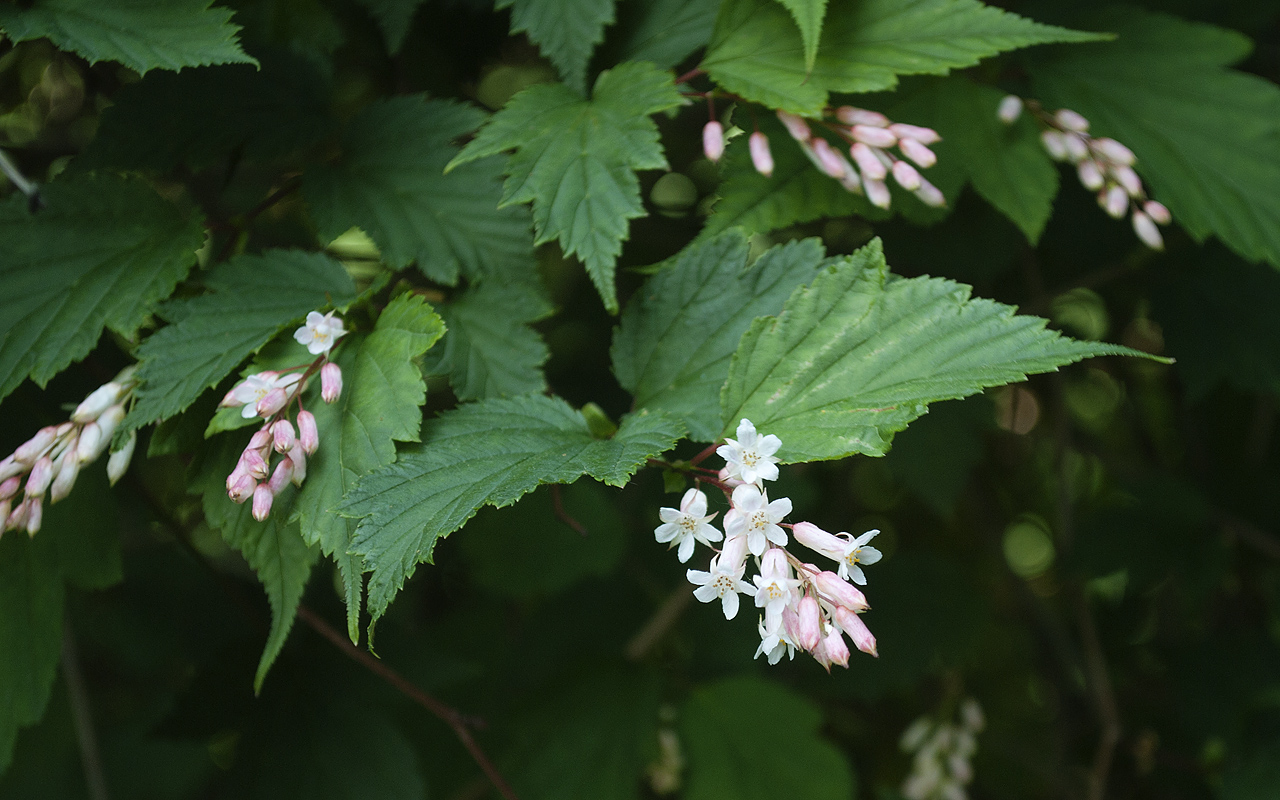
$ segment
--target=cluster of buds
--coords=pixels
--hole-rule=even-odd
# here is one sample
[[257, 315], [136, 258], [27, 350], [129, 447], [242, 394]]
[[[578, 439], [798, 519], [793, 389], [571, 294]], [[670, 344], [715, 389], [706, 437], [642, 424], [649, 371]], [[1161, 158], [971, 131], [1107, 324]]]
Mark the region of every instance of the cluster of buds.
[[1129, 214], [1135, 233], [1144, 244], [1155, 250], [1163, 250], [1163, 240], [1157, 226], [1171, 223], [1171, 214], [1163, 204], [1148, 198], [1141, 180], [1134, 169], [1136, 157], [1128, 147], [1111, 138], [1090, 136], [1090, 123], [1084, 116], [1070, 109], [1060, 109], [1053, 113], [1045, 111], [1038, 102], [1009, 94], [1001, 101], [997, 114], [1006, 125], [1015, 122], [1025, 108], [1031, 112], [1044, 128], [1041, 135], [1042, 144], [1052, 159], [1075, 165], [1080, 182], [1088, 190], [1097, 192], [1098, 205], [1111, 217], [1119, 220]]
[[960, 705], [959, 722], [941, 721], [929, 716], [921, 717], [911, 724], [903, 734], [900, 745], [904, 752], [914, 753], [912, 768], [901, 789], [902, 795], [909, 800], [966, 800], [967, 794], [964, 788], [973, 778], [971, 760], [977, 749], [976, 736], [985, 725], [984, 716], [977, 702], [970, 697]]
[[[757, 129], [748, 137], [748, 149], [755, 169], [766, 177], [771, 177], [774, 169], [774, 162], [767, 136]], [[712, 119], [703, 128], [703, 143], [704, 155], [713, 162], [718, 162], [725, 150], [725, 137], [722, 123]]]
[[[126, 407], [136, 385], [136, 367], [130, 366], [90, 394], [77, 406], [68, 422], [43, 428], [6, 458], [0, 461], [0, 533], [11, 530], [25, 530], [32, 537], [41, 528], [46, 492], [50, 503], [55, 503], [69, 495], [82, 467], [96, 460], [107, 450], [118, 427], [126, 413]], [[113, 485], [126, 472], [136, 445], [136, 432], [131, 432], [122, 447], [109, 455], [107, 468], [110, 481]]]
[[[829, 533], [806, 521], [792, 525], [782, 521], [793, 509], [789, 498], [769, 499], [763, 483], [779, 477], [776, 453], [782, 444], [776, 435], [760, 435], [749, 420], [742, 419], [735, 439], [729, 439], [715, 451], [726, 461], [726, 467], [699, 479], [723, 490], [731, 505], [723, 520], [723, 533], [710, 523], [717, 514], [707, 514], [707, 496], [697, 487], [686, 490], [678, 509], [662, 508], [659, 513], [662, 524], [654, 530], [657, 541], [677, 548], [679, 561], [688, 562], [698, 542], [711, 547], [720, 544], [707, 570], [687, 570], [687, 579], [697, 587], [693, 594], [701, 603], [720, 599], [726, 620], [737, 616], [741, 593], [753, 597], [756, 607], [764, 610], [757, 627], [762, 641], [755, 656], [765, 655], [771, 665], [801, 648], [829, 670], [832, 663], [847, 666], [850, 652], [844, 638], [846, 634], [860, 651], [876, 656], [875, 639], [858, 615], [870, 608], [863, 593], [848, 581], [866, 585], [861, 565], [878, 562], [882, 554], [868, 543], [879, 531], [870, 531], [858, 537]], [[787, 549], [788, 537], [784, 528], [789, 528], [797, 541], [839, 564], [837, 573], [822, 569], [795, 556]], [[750, 555], [758, 574], [745, 580]]]
[[[311, 376], [318, 372], [321, 380], [321, 398], [326, 404], [336, 401], [342, 392], [342, 373], [338, 365], [328, 359], [331, 349], [346, 332], [341, 319], [313, 311], [308, 314], [305, 324], [294, 333], [295, 339], [317, 357], [314, 362], [283, 371], [264, 371], [248, 376], [228, 392], [221, 403], [221, 407], [240, 407], [244, 419], [263, 418], [263, 425], [253, 436], [226, 481], [228, 495], [236, 504], [252, 500], [252, 516], [260, 522], [268, 518], [275, 497], [290, 484], [300, 487], [306, 476], [307, 458], [320, 446], [315, 416], [302, 407], [301, 395]], [[297, 403], [295, 422], [290, 422], [290, 412]], [[273, 453], [282, 456], [272, 468]]]

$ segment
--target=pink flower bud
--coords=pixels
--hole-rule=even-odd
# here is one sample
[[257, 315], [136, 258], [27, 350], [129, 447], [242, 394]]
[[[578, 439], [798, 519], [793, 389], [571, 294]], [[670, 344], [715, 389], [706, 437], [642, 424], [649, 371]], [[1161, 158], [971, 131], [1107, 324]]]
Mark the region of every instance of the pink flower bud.
[[5, 530], [17, 530], [25, 528], [31, 508], [31, 500], [28, 498], [12, 508], [5, 522]]
[[1078, 165], [1078, 176], [1081, 183], [1086, 188], [1092, 190], [1098, 190], [1106, 183], [1100, 167], [1094, 160], [1083, 160]]
[[0, 461], [0, 481], [4, 481], [16, 476], [20, 475], [28, 470], [28, 465], [21, 463], [12, 454]]
[[796, 540], [802, 544], [822, 554], [837, 553], [843, 556], [844, 543], [836, 536], [807, 521], [802, 521], [793, 526], [792, 533]]
[[1135, 210], [1132, 215], [1132, 223], [1135, 233], [1142, 242], [1152, 249], [1157, 250], [1163, 250], [1164, 246], [1162, 237], [1153, 219], [1142, 211]]
[[1117, 165], [1131, 166], [1136, 162], [1136, 156], [1128, 147], [1113, 139], [1102, 137], [1090, 140], [1090, 146], [1094, 152]]
[[855, 142], [850, 149], [850, 154], [856, 163], [864, 178], [872, 180], [883, 180], [887, 175], [887, 169], [885, 165], [876, 155], [870, 146], [862, 142]]
[[254, 519], [260, 522], [264, 521], [269, 515], [274, 497], [269, 485], [264, 483], [257, 486], [253, 491], [252, 508], [251, 512]]
[[1022, 112], [1024, 105], [1023, 101], [1020, 97], [1011, 94], [1004, 97], [1001, 101], [998, 108], [997, 115], [1000, 121], [1006, 124], [1012, 124], [1018, 119]]
[[13, 455], [14, 460], [28, 466], [32, 465], [36, 460], [47, 452], [58, 436], [58, 428], [54, 426], [49, 426], [39, 430], [36, 435], [16, 449]]
[[720, 122], [713, 120], [706, 123], [703, 129], [703, 143], [704, 155], [713, 162], [718, 162], [723, 154], [725, 145], [723, 127]]
[[23, 505], [30, 504], [27, 513], [25, 527], [27, 532], [30, 536], [34, 536], [40, 529], [42, 524], [43, 506], [42, 497], [31, 497], [24, 501]]
[[12, 510], [12, 499], [0, 500], [0, 535], [9, 529], [8, 520]]
[[869, 608], [864, 595], [857, 589], [834, 573], [827, 571], [822, 571], [815, 574], [809, 573], [811, 579], [818, 591], [834, 605], [845, 607], [855, 612], [865, 610]]
[[237, 465], [237, 469], [257, 480], [265, 480], [269, 473], [269, 467], [263, 455], [258, 450], [246, 449], [242, 454]]
[[20, 486], [21, 480], [19, 476], [12, 476], [0, 483], [0, 499], [6, 500], [15, 496]]
[[1055, 122], [1064, 129], [1083, 133], [1089, 129], [1089, 121], [1079, 113], [1069, 109], [1059, 109], [1054, 116]]
[[890, 120], [882, 113], [846, 105], [836, 108], [835, 113], [836, 118], [841, 122], [849, 126], [862, 125], [884, 128], [889, 126]]
[[878, 180], [866, 179], [863, 182], [867, 198], [873, 205], [887, 210], [891, 204], [891, 194], [887, 185], [884, 181]]
[[92, 422], [85, 425], [79, 437], [77, 448], [77, 456], [81, 464], [90, 463], [100, 454], [102, 448], [105, 447], [102, 429], [97, 422]]
[[80, 465], [79, 460], [74, 450], [68, 447], [56, 466], [56, 476], [51, 485], [50, 494], [50, 502], [58, 502], [68, 496], [77, 478]]
[[785, 550], [778, 547], [772, 547], [765, 552], [761, 562], [760, 573], [763, 578], [769, 579], [790, 577], [790, 569]]
[[937, 155], [926, 146], [915, 139], [903, 138], [898, 143], [899, 149], [906, 157], [913, 161], [921, 167], [926, 168], [933, 166], [937, 161]]
[[730, 490], [744, 484], [743, 480], [730, 476], [728, 466], [720, 470], [717, 475], [718, 480], [730, 488]]
[[796, 635], [797, 642], [804, 650], [812, 652], [817, 646], [821, 639], [821, 611], [817, 600], [811, 594], [806, 594], [799, 602], [798, 613], [798, 625]]
[[107, 474], [111, 485], [115, 484], [126, 472], [131, 461], [136, 445], [137, 440], [136, 431], [130, 433], [129, 437], [122, 448], [110, 454], [107, 465]]
[[1136, 198], [1141, 196], [1143, 192], [1141, 180], [1137, 174], [1131, 167], [1126, 166], [1112, 167], [1111, 173], [1116, 180], [1125, 190], [1131, 196]]
[[325, 403], [330, 404], [334, 402], [340, 397], [343, 387], [342, 372], [336, 363], [328, 362], [321, 369], [322, 398]]
[[774, 163], [767, 136], [762, 132], [755, 130], [748, 139], [749, 151], [752, 159], [753, 165], [757, 172], [766, 177], [771, 177], [774, 167]]
[[307, 461], [306, 456], [300, 445], [296, 444], [289, 452], [286, 457], [293, 463], [293, 469], [291, 480], [294, 485], [300, 487], [305, 479], [307, 472]]
[[71, 416], [71, 421], [77, 423], [84, 423], [96, 420], [107, 408], [117, 403], [124, 392], [123, 387], [114, 382], [109, 382], [95, 390], [79, 404]]
[[275, 414], [285, 406], [288, 400], [288, 396], [284, 388], [277, 388], [269, 391], [259, 400], [255, 407], [258, 415], [265, 418]]
[[913, 192], [917, 198], [926, 205], [931, 207], [940, 208], [945, 207], [947, 203], [945, 197], [941, 191], [926, 179], [921, 176], [920, 183], [920, 187]]
[[1129, 206], [1129, 196], [1121, 186], [1113, 184], [1099, 197], [1107, 214], [1114, 218], [1119, 219], [1123, 218]]
[[1143, 209], [1147, 215], [1151, 217], [1153, 221], [1160, 225], [1167, 225], [1171, 223], [1171, 214], [1167, 207], [1157, 201], [1149, 200], [1144, 204]]
[[732, 536], [726, 540], [719, 556], [721, 568], [730, 570], [736, 570], [744, 564], [747, 553], [747, 535]]
[[921, 184], [921, 177], [918, 171], [908, 163], [900, 160], [895, 162], [893, 166], [893, 175], [896, 182], [905, 189], [909, 191], [913, 191], [919, 188]]
[[889, 126], [889, 130], [898, 138], [913, 139], [924, 145], [934, 144], [941, 141], [941, 136], [931, 128], [902, 123], [895, 123]]
[[1041, 140], [1045, 149], [1052, 159], [1059, 161], [1067, 160], [1068, 155], [1067, 146], [1066, 144], [1067, 138], [1063, 133], [1053, 130], [1046, 130], [1041, 133]]
[[258, 485], [257, 481], [250, 475], [246, 473], [242, 473], [232, 485], [228, 489], [228, 495], [231, 500], [237, 504], [245, 502], [248, 498], [254, 494]]
[[292, 460], [287, 457], [279, 462], [273, 473], [268, 485], [270, 490], [273, 495], [278, 495], [292, 479], [294, 468]]
[[236, 387], [233, 388], [227, 392], [222, 400], [219, 404], [219, 408], [225, 408], [240, 407], [244, 405], [244, 402], [237, 399], [236, 394]]
[[848, 647], [844, 640], [842, 633], [838, 627], [833, 626], [823, 641], [824, 650], [830, 662], [847, 668], [850, 654]]
[[854, 125], [851, 130], [851, 134], [855, 140], [877, 148], [888, 148], [897, 143], [898, 137], [889, 129], [864, 125]]
[[1076, 134], [1064, 134], [1063, 142], [1066, 148], [1068, 158], [1071, 162], [1076, 163], [1088, 159], [1090, 156], [1087, 145], [1082, 137]]
[[272, 441], [272, 435], [269, 426], [265, 426], [253, 434], [245, 450], [255, 450], [265, 457], [268, 448]]
[[848, 635], [857, 649], [872, 656], [878, 657], [875, 638], [862, 621], [859, 615], [844, 608], [837, 608], [835, 612], [836, 622]]
[[813, 140], [813, 151], [823, 172], [829, 176], [838, 179], [844, 176], [846, 172], [843, 159], [834, 150], [826, 139], [817, 138]]
[[270, 430], [273, 441], [273, 446], [277, 453], [285, 453], [294, 446], [296, 439], [295, 431], [291, 423], [285, 419], [280, 419], [272, 424]]
[[808, 141], [811, 137], [811, 132], [808, 123], [802, 118], [796, 115], [780, 110], [778, 110], [777, 116], [787, 129], [791, 136], [796, 140], [800, 142]]
[[32, 469], [26, 483], [25, 491], [26, 497], [34, 497], [43, 495], [49, 487], [53, 477], [53, 464], [49, 456], [45, 455], [38, 459]]
[[304, 410], [299, 412], [297, 418], [298, 440], [304, 452], [309, 455], [314, 453], [318, 447], [319, 442], [317, 425], [314, 416], [309, 412]]

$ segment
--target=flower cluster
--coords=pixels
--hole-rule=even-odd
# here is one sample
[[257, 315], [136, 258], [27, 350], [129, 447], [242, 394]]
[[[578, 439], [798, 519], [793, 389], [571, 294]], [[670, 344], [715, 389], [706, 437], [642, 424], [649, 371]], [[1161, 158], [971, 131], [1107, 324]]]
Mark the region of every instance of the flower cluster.
[[1044, 127], [1041, 137], [1044, 148], [1054, 160], [1075, 164], [1080, 182], [1087, 189], [1097, 192], [1098, 203], [1108, 215], [1119, 220], [1129, 213], [1135, 234], [1148, 248], [1163, 250], [1163, 239], [1157, 226], [1171, 223], [1171, 213], [1162, 203], [1148, 199], [1141, 180], [1133, 168], [1137, 158], [1130, 149], [1114, 139], [1089, 135], [1090, 123], [1084, 116], [1070, 109], [1062, 109], [1050, 114], [1036, 102], [1010, 94], [1002, 100], [997, 112], [1000, 119], [1007, 124], [1013, 124], [1025, 108], [1031, 111]]
[[[848, 581], [866, 585], [861, 565], [876, 563], [882, 555], [868, 543], [878, 530], [854, 537], [846, 533], [831, 534], [806, 521], [791, 525], [783, 521], [793, 508], [788, 498], [770, 499], [763, 482], [778, 479], [777, 452], [782, 443], [776, 435], [760, 435], [749, 420], [742, 419], [735, 439], [729, 439], [715, 451], [727, 462], [724, 469], [700, 479], [723, 490], [731, 505], [723, 520], [723, 533], [711, 524], [716, 514], [708, 514], [708, 497], [697, 487], [686, 491], [678, 509], [660, 509], [662, 524], [655, 529], [656, 540], [676, 548], [680, 562], [688, 562], [698, 542], [711, 547], [721, 544], [706, 570], [687, 570], [687, 579], [697, 587], [693, 595], [702, 602], [720, 600], [726, 620], [736, 617], [742, 594], [753, 598], [756, 607], [763, 610], [758, 626], [761, 642], [755, 656], [765, 655], [772, 665], [798, 648], [809, 653], [828, 670], [832, 663], [847, 666], [850, 651], [843, 636], [847, 635], [860, 651], [876, 655], [875, 638], [858, 616], [869, 608], [864, 594]], [[784, 528], [790, 528], [797, 541], [838, 564], [838, 573], [821, 569], [788, 551], [788, 536]], [[747, 581], [748, 556], [758, 572]]]
[[[87, 396], [75, 409], [68, 422], [43, 428], [6, 458], [0, 461], [0, 532], [23, 529], [32, 536], [41, 530], [45, 493], [54, 504], [69, 494], [83, 466], [98, 459], [108, 448], [115, 433], [126, 413], [126, 407], [136, 385], [136, 367], [131, 366]], [[136, 445], [136, 432], [131, 432], [122, 447], [109, 455], [107, 469], [109, 480], [113, 485], [126, 472]]]
[[947, 721], [940, 722], [929, 716], [919, 718], [904, 732], [900, 744], [903, 751], [914, 754], [912, 768], [901, 789], [902, 795], [909, 800], [966, 800], [967, 794], [964, 788], [972, 779], [973, 771], [970, 762], [977, 749], [976, 736], [985, 725], [984, 716], [977, 702], [970, 697], [960, 705], [959, 724]]
[[[315, 416], [302, 407], [301, 395], [310, 377], [318, 371], [321, 379], [321, 398], [326, 404], [338, 400], [342, 390], [342, 373], [338, 365], [329, 360], [329, 354], [339, 338], [346, 334], [342, 320], [331, 313], [324, 315], [314, 311], [308, 314], [305, 324], [294, 333], [295, 339], [318, 358], [313, 362], [285, 371], [264, 371], [250, 375], [230, 390], [221, 403], [221, 407], [241, 407], [242, 418], [262, 417], [263, 425], [253, 436], [226, 481], [228, 496], [237, 504], [252, 499], [252, 516], [260, 522], [268, 518], [275, 497], [290, 483], [300, 487], [306, 475], [307, 459], [320, 446]], [[295, 422], [289, 421], [290, 410], [296, 401], [297, 407]], [[273, 452], [282, 456], [272, 468]]]

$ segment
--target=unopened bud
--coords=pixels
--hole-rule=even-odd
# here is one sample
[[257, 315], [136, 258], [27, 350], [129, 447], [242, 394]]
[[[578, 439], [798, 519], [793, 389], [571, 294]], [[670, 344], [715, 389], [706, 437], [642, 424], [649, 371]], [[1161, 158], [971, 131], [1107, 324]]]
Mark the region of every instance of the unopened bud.
[[292, 448], [296, 440], [295, 432], [291, 423], [285, 419], [279, 419], [271, 425], [270, 430], [273, 442], [273, 447], [277, 453], [285, 453]]
[[51, 485], [50, 492], [50, 501], [56, 503], [68, 496], [77, 478], [80, 464], [76, 451], [69, 447], [63, 454], [56, 466], [56, 476]]
[[1095, 152], [1110, 161], [1118, 165], [1131, 166], [1136, 162], [1136, 156], [1128, 147], [1113, 139], [1105, 137], [1101, 137], [1091, 140], [1090, 145]]
[[26, 482], [25, 493], [26, 497], [34, 497], [43, 495], [47, 490], [53, 478], [53, 466], [51, 458], [46, 455], [38, 459], [34, 465]]
[[751, 134], [748, 141], [749, 149], [754, 168], [762, 175], [770, 178], [775, 167], [767, 136], [762, 132], [756, 131]]
[[239, 504], [244, 502], [255, 493], [258, 482], [250, 475], [246, 473], [242, 473], [236, 481], [232, 485], [228, 487], [228, 496], [234, 502]]
[[920, 187], [915, 190], [914, 194], [921, 202], [930, 207], [939, 208], [945, 207], [947, 204], [946, 198], [942, 191], [935, 186], [926, 179], [921, 176], [920, 183]]
[[882, 113], [846, 105], [836, 108], [835, 113], [837, 120], [849, 126], [862, 125], [884, 128], [889, 126], [891, 120]]
[[1062, 161], [1067, 159], [1067, 154], [1066, 136], [1060, 132], [1055, 130], [1046, 130], [1041, 133], [1041, 140], [1045, 149], [1052, 159]]
[[807, 142], [811, 137], [811, 132], [808, 123], [802, 118], [791, 113], [779, 110], [777, 116], [787, 129], [790, 135], [796, 140], [800, 142]]
[[336, 363], [328, 362], [321, 368], [321, 394], [323, 402], [330, 404], [336, 401], [341, 395], [343, 388], [343, 381], [341, 369]]
[[719, 557], [719, 563], [724, 569], [735, 570], [745, 563], [747, 552], [747, 535], [727, 537]]
[[288, 452], [287, 457], [293, 464], [293, 468], [291, 480], [294, 485], [300, 487], [305, 479], [307, 472], [307, 459], [305, 454], [301, 447], [295, 444], [295, 447]]
[[816, 647], [821, 639], [821, 610], [816, 599], [811, 594], [807, 594], [800, 600], [798, 609], [797, 642], [804, 650], [811, 651]]
[[114, 381], [105, 384], [96, 389], [79, 404], [71, 416], [71, 421], [77, 423], [84, 423], [96, 420], [107, 408], [118, 402], [125, 389]]
[[872, 180], [883, 180], [887, 175], [887, 168], [877, 156], [870, 146], [862, 142], [855, 142], [850, 149], [850, 154], [864, 178]]
[[918, 171], [908, 163], [900, 160], [895, 162], [893, 166], [893, 175], [896, 182], [905, 189], [909, 191], [913, 191], [919, 188], [921, 184], [921, 177]]
[[1123, 218], [1129, 206], [1129, 195], [1120, 185], [1112, 184], [1101, 197], [1103, 206], [1107, 214], [1117, 219]]
[[238, 464], [237, 469], [251, 476], [256, 480], [265, 480], [269, 473], [269, 468], [265, 459], [259, 451], [250, 449], [246, 449], [242, 454]]
[[[107, 408], [100, 416], [97, 421], [102, 431], [103, 437], [103, 449], [108, 446], [118, 427], [127, 415], [123, 405], [118, 403]], [[98, 450], [100, 455], [103, 450]]]
[[23, 505], [29, 505], [26, 517], [25, 528], [28, 535], [33, 536], [38, 533], [42, 524], [43, 508], [42, 497], [31, 497], [24, 501]]
[[821, 571], [815, 575], [810, 573], [811, 579], [818, 591], [835, 605], [843, 606], [855, 612], [865, 610], [869, 607], [863, 594], [857, 589], [834, 573], [827, 571]]
[[703, 132], [703, 143], [704, 155], [713, 162], [718, 162], [723, 154], [725, 146], [723, 127], [719, 121], [711, 120], [704, 125]]
[[1088, 131], [1090, 123], [1084, 116], [1072, 110], [1063, 108], [1057, 111], [1054, 116], [1055, 122], [1062, 128], [1073, 131], [1082, 133]]
[[1149, 200], [1144, 204], [1143, 209], [1148, 216], [1155, 222], [1160, 225], [1166, 225], [1170, 224], [1172, 219], [1170, 211], [1163, 204], [1153, 200]]
[[1153, 219], [1142, 211], [1135, 210], [1132, 215], [1132, 223], [1134, 231], [1140, 240], [1149, 247], [1155, 250], [1163, 250], [1164, 246], [1162, 237]]
[[304, 410], [299, 412], [297, 417], [298, 441], [306, 455], [313, 454], [319, 446], [318, 430], [314, 415]]
[[903, 138], [898, 143], [899, 149], [903, 154], [921, 167], [926, 168], [933, 166], [937, 161], [937, 155], [926, 146], [915, 139]]
[[863, 622], [858, 614], [838, 606], [835, 611], [836, 622], [848, 635], [857, 649], [872, 656], [878, 657], [875, 638]]
[[891, 193], [886, 183], [881, 180], [866, 179], [863, 183], [867, 198], [873, 205], [887, 210], [891, 204]]
[[0, 481], [6, 481], [27, 471], [28, 465], [19, 462], [12, 454], [0, 461]]
[[58, 428], [54, 426], [49, 426], [39, 430], [33, 437], [15, 450], [13, 457], [16, 461], [28, 466], [32, 465], [39, 458], [47, 452], [58, 436]]
[[1136, 198], [1141, 196], [1143, 192], [1141, 180], [1132, 167], [1126, 166], [1112, 167], [1111, 173], [1116, 180], [1125, 190], [1132, 197]]
[[286, 404], [288, 400], [288, 396], [284, 388], [276, 388], [267, 392], [258, 402], [255, 408], [257, 415], [266, 418], [280, 411]]
[[1084, 160], [1079, 163], [1077, 168], [1079, 180], [1084, 187], [1090, 190], [1099, 190], [1105, 183], [1105, 179], [1101, 170], [1097, 162], [1090, 160]]
[[843, 553], [844, 543], [836, 536], [807, 521], [803, 521], [795, 524], [792, 528], [792, 534], [798, 542], [820, 553]]
[[998, 108], [997, 115], [1000, 121], [1006, 124], [1011, 124], [1015, 122], [1021, 114], [1024, 107], [1023, 101], [1020, 97], [1011, 94], [1004, 97], [1001, 101]]
[[291, 459], [287, 457], [279, 462], [272, 475], [268, 485], [270, 490], [273, 495], [278, 495], [290, 481], [292, 477], [294, 469], [294, 465]]
[[269, 486], [266, 483], [257, 485], [253, 492], [252, 507], [252, 515], [255, 520], [262, 522], [269, 516], [274, 496]]
[[12, 499], [0, 500], [0, 535], [9, 530], [8, 519], [12, 509]]
[[814, 153], [823, 172], [829, 176], [838, 179], [844, 176], [846, 172], [843, 159], [829, 144], [825, 138], [815, 138], [812, 144]]
[[897, 143], [898, 137], [889, 129], [864, 125], [854, 125], [851, 130], [851, 135], [855, 140], [877, 148], [888, 148]]
[[1063, 141], [1066, 148], [1068, 160], [1073, 163], [1077, 163], [1090, 158], [1089, 150], [1084, 138], [1076, 134], [1067, 133], [1063, 135]]
[[88, 463], [96, 459], [108, 440], [104, 438], [102, 428], [98, 422], [92, 422], [85, 425], [81, 432], [77, 446], [77, 456], [81, 464]]
[[831, 663], [837, 664], [843, 667], [847, 667], [850, 654], [848, 647], [844, 640], [842, 633], [838, 627], [833, 626], [823, 641], [824, 650]]
[[120, 449], [111, 453], [108, 459], [107, 468], [107, 474], [111, 485], [115, 484], [127, 471], [136, 447], [137, 438], [136, 431], [131, 431], [125, 445]]
[[941, 141], [941, 137], [935, 130], [931, 128], [903, 123], [895, 123], [889, 126], [889, 130], [898, 138], [907, 139], [913, 139], [924, 145], [934, 144]]
[[234, 387], [227, 392], [222, 400], [219, 404], [220, 408], [242, 407], [244, 403], [238, 400], [235, 395], [236, 389], [238, 387]]
[[0, 500], [6, 500], [14, 497], [17, 493], [21, 483], [20, 477], [16, 476], [12, 476], [0, 482]]
[[29, 498], [12, 507], [5, 521], [5, 530], [19, 530], [25, 528], [31, 507]]

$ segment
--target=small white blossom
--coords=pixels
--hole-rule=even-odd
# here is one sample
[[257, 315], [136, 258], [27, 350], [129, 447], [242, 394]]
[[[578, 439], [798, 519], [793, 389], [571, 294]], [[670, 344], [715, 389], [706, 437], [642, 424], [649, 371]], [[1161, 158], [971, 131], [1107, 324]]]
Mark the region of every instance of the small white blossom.
[[859, 585], [865, 586], [867, 582], [864, 574], [859, 564], [871, 565], [877, 562], [882, 558], [882, 554], [877, 548], [869, 546], [869, 541], [881, 532], [877, 529], [873, 529], [857, 537], [853, 537], [846, 533], [839, 536], [846, 540], [837, 574], [843, 579], [850, 580]]
[[747, 483], [734, 489], [732, 496], [732, 507], [725, 517], [725, 532], [729, 537], [745, 536], [749, 553], [758, 556], [763, 555], [769, 542], [783, 548], [787, 543], [787, 535], [778, 524], [792, 511], [792, 502], [787, 497], [770, 502], [766, 494], [752, 483]]
[[719, 447], [716, 452], [727, 462], [728, 475], [748, 483], [761, 484], [765, 480], [776, 480], [779, 474], [777, 464], [779, 460], [774, 455], [781, 446], [780, 438], [771, 434], [760, 437], [751, 421], [743, 418], [737, 429], [737, 439], [726, 438], [726, 444]]
[[339, 338], [346, 334], [342, 320], [334, 316], [334, 312], [323, 315], [316, 311], [308, 312], [304, 326], [295, 331], [294, 337], [298, 343], [307, 346], [309, 352], [313, 355], [329, 352]]
[[677, 555], [680, 563], [686, 563], [693, 553], [696, 541], [708, 544], [722, 540], [723, 535], [708, 522], [717, 514], [707, 514], [707, 498], [699, 489], [689, 489], [683, 496], [679, 509], [661, 508], [658, 513], [663, 523], [654, 530], [656, 539], [660, 544], [669, 542], [678, 547]]
[[694, 592], [694, 596], [701, 602], [706, 603], [718, 598], [722, 601], [722, 608], [726, 619], [733, 619], [737, 614], [740, 601], [737, 593], [752, 593], [752, 587], [743, 581], [744, 570], [742, 566], [727, 565], [722, 568], [719, 555], [711, 559], [709, 571], [687, 570], [687, 579], [698, 587]]
[[799, 580], [792, 577], [785, 551], [780, 548], [771, 548], [766, 552], [762, 561], [760, 573], [752, 578], [756, 586], [755, 606], [765, 609], [766, 626], [772, 631], [779, 628], [784, 609], [790, 605], [800, 584]]
[[758, 631], [762, 640], [753, 658], [758, 658], [761, 654], [766, 655], [769, 665], [778, 664], [784, 654], [793, 660], [795, 654], [796, 644], [791, 638], [784, 624], [776, 624], [772, 630], [768, 628], [765, 618], [761, 617], [758, 623]]
[[271, 391], [278, 388], [287, 389], [297, 383], [301, 376], [297, 373], [291, 373], [283, 376], [273, 371], [266, 371], [247, 376], [242, 382], [232, 389], [231, 396], [237, 404], [244, 404], [241, 414], [242, 418], [249, 419], [257, 416], [257, 404]]

